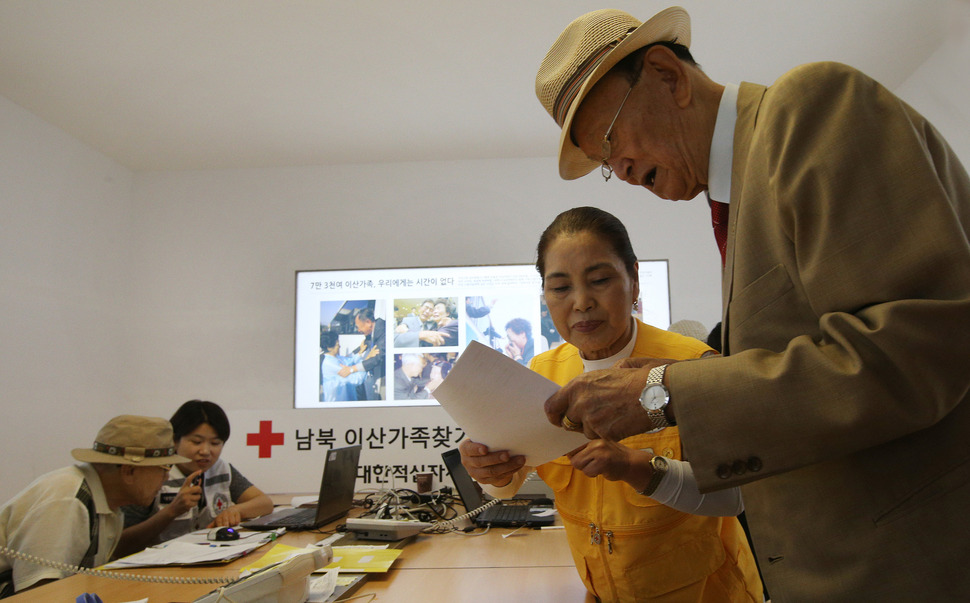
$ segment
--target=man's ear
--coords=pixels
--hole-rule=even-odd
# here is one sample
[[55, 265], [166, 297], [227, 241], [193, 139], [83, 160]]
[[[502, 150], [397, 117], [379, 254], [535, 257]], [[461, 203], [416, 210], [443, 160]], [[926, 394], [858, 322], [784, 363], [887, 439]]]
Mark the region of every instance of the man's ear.
[[687, 107], [691, 102], [692, 90], [691, 80], [687, 71], [687, 65], [677, 57], [671, 49], [662, 45], [656, 45], [647, 49], [644, 56], [643, 70], [649, 69], [653, 71], [654, 77], [658, 77], [668, 89], [678, 107], [683, 108]]

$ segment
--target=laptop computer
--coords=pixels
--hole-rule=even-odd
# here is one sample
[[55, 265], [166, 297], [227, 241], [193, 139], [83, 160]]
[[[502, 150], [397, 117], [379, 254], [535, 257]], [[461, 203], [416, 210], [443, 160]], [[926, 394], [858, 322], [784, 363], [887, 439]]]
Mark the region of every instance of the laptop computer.
[[[555, 521], [555, 513], [551, 512], [554, 508], [551, 504], [539, 504], [531, 499], [509, 499], [500, 502], [484, 510], [473, 517], [474, 523], [480, 527], [539, 527], [553, 525]], [[467, 511], [471, 511], [483, 506], [486, 502], [479, 488], [460, 461], [460, 452], [456, 449], [451, 449], [442, 453], [442, 458], [463, 504]]]
[[319, 527], [346, 515], [352, 507], [361, 449], [360, 445], [332, 449], [327, 452], [317, 504], [313, 507], [284, 509], [241, 523], [242, 528], [254, 530], [271, 530], [281, 528], [292, 530], [307, 530]]

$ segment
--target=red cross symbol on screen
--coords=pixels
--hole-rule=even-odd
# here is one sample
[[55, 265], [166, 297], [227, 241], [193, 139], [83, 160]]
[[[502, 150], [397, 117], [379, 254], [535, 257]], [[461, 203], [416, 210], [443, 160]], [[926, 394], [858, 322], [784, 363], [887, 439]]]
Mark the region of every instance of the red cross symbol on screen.
[[260, 421], [259, 433], [247, 433], [247, 446], [255, 446], [259, 447], [258, 458], [267, 458], [271, 457], [272, 446], [277, 445], [283, 445], [284, 441], [284, 434], [280, 432], [273, 433], [272, 429], [272, 420]]

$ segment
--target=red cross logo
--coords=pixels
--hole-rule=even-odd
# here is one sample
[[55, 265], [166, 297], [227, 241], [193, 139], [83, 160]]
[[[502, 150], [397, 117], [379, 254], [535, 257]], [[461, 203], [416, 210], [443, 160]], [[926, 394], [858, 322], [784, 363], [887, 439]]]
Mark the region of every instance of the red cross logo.
[[247, 433], [247, 446], [258, 446], [259, 450], [258, 454], [258, 458], [267, 458], [271, 457], [271, 450], [273, 445], [283, 445], [284, 441], [284, 434], [280, 432], [273, 433], [272, 429], [272, 420], [260, 421], [259, 433]]

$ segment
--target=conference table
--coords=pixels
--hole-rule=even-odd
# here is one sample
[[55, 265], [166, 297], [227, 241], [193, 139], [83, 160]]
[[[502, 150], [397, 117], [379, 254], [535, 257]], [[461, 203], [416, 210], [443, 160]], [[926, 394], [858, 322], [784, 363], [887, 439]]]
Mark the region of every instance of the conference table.
[[[573, 564], [563, 529], [492, 529], [485, 533], [479, 530], [468, 533], [418, 534], [408, 542], [388, 572], [369, 574], [367, 580], [347, 597], [357, 601], [447, 603], [488, 601], [554, 603], [594, 603], [595, 599], [588, 594]], [[120, 603], [148, 599], [149, 603], [191, 602], [217, 587], [213, 584], [171, 584], [140, 582], [77, 574], [21, 593], [4, 600], [13, 603], [32, 601], [72, 602], [83, 593], [95, 593], [106, 603]], [[167, 577], [199, 578], [212, 577], [238, 578], [240, 568], [254, 563], [273, 546], [268, 544], [226, 565], [149, 567], [123, 570], [119, 573]], [[306, 546], [322, 540], [344, 520], [339, 520], [317, 531], [288, 532], [275, 541], [290, 546]], [[365, 541], [361, 544], [387, 544], [376, 541]]]

